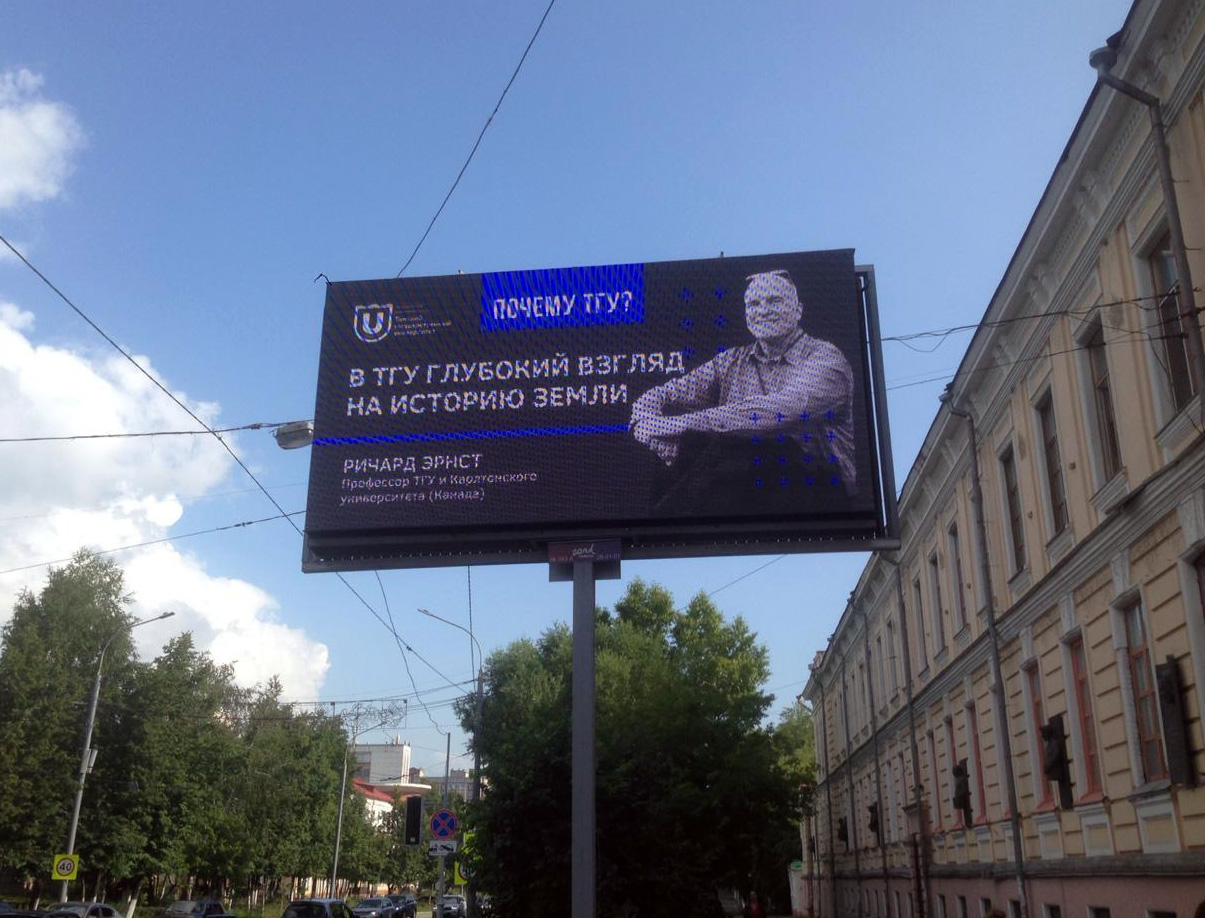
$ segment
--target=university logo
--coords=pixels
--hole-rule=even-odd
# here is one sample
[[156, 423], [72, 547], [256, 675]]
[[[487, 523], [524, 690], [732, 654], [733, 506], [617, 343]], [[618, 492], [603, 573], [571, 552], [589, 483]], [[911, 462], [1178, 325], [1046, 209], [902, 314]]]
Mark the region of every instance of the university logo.
[[373, 343], [381, 340], [388, 336], [392, 327], [392, 318], [393, 308], [392, 304], [369, 304], [355, 307], [354, 324], [354, 330], [357, 337], [366, 343]]

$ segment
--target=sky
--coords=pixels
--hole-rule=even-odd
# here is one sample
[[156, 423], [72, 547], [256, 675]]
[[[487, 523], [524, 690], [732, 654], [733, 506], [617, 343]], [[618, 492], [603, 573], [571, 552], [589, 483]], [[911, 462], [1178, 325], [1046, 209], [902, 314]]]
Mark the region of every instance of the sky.
[[[970, 324], [981, 318], [1094, 84], [1086, 56], [1125, 22], [1124, 0], [1019, 0], [1010, 4], [855, 2], [665, 3], [557, 0], [469, 167], [405, 276], [846, 248], [875, 269], [884, 336]], [[331, 281], [394, 277], [407, 261], [463, 164], [546, 9], [547, 0], [328, 4], [308, 2], [165, 4], [119, 0], [106, 4], [6, 4], [0, 36], [0, 232], [85, 315], [211, 427], [230, 427], [313, 418], [325, 274]], [[348, 574], [367, 603], [392, 615], [409, 655], [334, 575], [301, 573], [299, 536], [282, 520], [235, 526], [278, 514], [252, 480], [209, 435], [0, 443], [0, 624], [22, 589], [38, 590], [48, 568], [83, 546], [117, 551], [139, 617], [176, 613], [133, 632], [144, 659], [183, 629], [248, 686], [280, 676], [284, 699], [333, 702], [410, 695], [402, 720], [364, 735], [365, 742], [401, 735], [428, 773], [444, 770], [444, 731], [452, 730], [452, 768], [469, 763], [450, 703], [474, 672], [467, 635], [417, 612], [420, 607], [469, 627], [487, 653], [571, 618], [571, 585], [551, 582], [542, 564]], [[198, 429], [197, 424], [6, 248], [0, 247], [0, 439]], [[623, 562], [621, 580], [598, 582], [598, 603], [611, 606], [634, 577], [663, 584], [681, 604], [707, 590], [727, 616], [742, 615], [769, 650], [774, 717], [799, 694], [867, 558], [862, 554], [805, 555]], [[887, 341], [883, 344], [897, 481], [904, 480], [969, 337], [955, 333], [927, 354]], [[304, 510], [310, 450], [282, 451], [266, 428], [227, 435], [238, 456], [287, 512]]]

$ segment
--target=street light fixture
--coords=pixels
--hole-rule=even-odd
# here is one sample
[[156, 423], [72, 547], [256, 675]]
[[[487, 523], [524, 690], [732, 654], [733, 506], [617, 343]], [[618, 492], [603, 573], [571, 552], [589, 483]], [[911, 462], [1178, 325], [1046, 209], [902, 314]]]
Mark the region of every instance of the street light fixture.
[[[477, 686], [474, 719], [474, 775], [472, 800], [474, 804], [479, 803], [481, 790], [481, 767], [480, 736], [483, 708], [483, 674], [484, 654], [479, 642], [471, 630], [457, 623], [419, 607], [418, 612], [465, 632], [477, 647], [478, 659]], [[469, 918], [476, 918], [477, 910], [475, 880], [468, 883], [467, 905]], [[445, 794], [447, 789], [445, 778]]]
[[[90, 747], [101, 682], [104, 657], [113, 640], [119, 635], [128, 632], [137, 627], [174, 616], [175, 612], [167, 611], [157, 616], [124, 625], [116, 630], [103, 645], [98, 660], [96, 673], [91, 692], [79, 773], [67, 843], [66, 854], [73, 855], [86, 777], [95, 760], [95, 751]], [[68, 881], [63, 880], [61, 885], [59, 902], [66, 902], [68, 894]]]
[[313, 445], [314, 425], [313, 420], [303, 420], [280, 425], [273, 430], [273, 434], [280, 448], [288, 450], [307, 447]]

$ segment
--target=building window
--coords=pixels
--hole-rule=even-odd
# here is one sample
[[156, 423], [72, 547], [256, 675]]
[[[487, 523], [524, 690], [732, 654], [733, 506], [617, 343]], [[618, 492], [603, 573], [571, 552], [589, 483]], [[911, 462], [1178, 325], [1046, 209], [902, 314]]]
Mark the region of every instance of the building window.
[[1162, 368], [1166, 374], [1175, 412], [1182, 410], [1195, 394], [1195, 385], [1190, 366], [1186, 328], [1181, 320], [1174, 260], [1170, 246], [1170, 236], [1165, 236], [1154, 248], [1147, 259], [1153, 291], [1157, 297], [1159, 349], [1162, 353]]
[[1090, 372], [1096, 432], [1102, 468], [1102, 484], [1111, 480], [1121, 469], [1121, 458], [1111, 392], [1111, 386], [1104, 339], [1103, 328], [1098, 324], [1086, 344], [1089, 372]]
[[935, 551], [929, 555], [928, 564], [932, 603], [932, 612], [935, 648], [938, 652], [945, 647], [945, 642], [941, 585], [937, 552]]
[[1088, 918], [1111, 918], [1110, 909], [1106, 907], [1090, 906], [1088, 909]]
[[992, 908], [992, 904], [990, 898], [980, 898], [980, 918], [989, 918]]
[[1066, 497], [1052, 396], [1048, 391], [1036, 408], [1043, 450], [1042, 452], [1045, 475], [1046, 490], [1050, 511], [1051, 537], [1056, 536], [1064, 531], [1067, 525], [1067, 508]]
[[1059, 904], [1049, 903], [1043, 904], [1042, 918], [1061, 918], [1061, 907]]
[[934, 732], [930, 729], [927, 733], [929, 756], [929, 765], [933, 780], [933, 805], [936, 827], [940, 831], [942, 827], [942, 823], [940, 775], [938, 768], [937, 746]]
[[947, 531], [947, 536], [953, 604], [954, 628], [956, 634], [967, 625], [967, 616], [965, 602], [965, 584], [963, 573], [957, 523], [951, 523]]
[[972, 702], [966, 707], [969, 739], [973, 760], [972, 766], [976, 780], [974, 790], [976, 796], [975, 819], [976, 823], [986, 822], [986, 798], [984, 776], [976, 708]]
[[1084, 643], [1082, 637], [1071, 642], [1068, 646], [1075, 689], [1076, 716], [1080, 730], [1084, 759], [1084, 768], [1089, 794], [1101, 792], [1102, 787], [1099, 754], [1096, 742], [1092, 701]]
[[920, 580], [918, 576], [913, 583], [914, 609], [914, 620], [916, 631], [916, 642], [918, 661], [918, 671], [923, 672], [928, 668], [927, 647], [924, 630], [924, 620], [923, 601]]
[[1167, 776], [1159, 726], [1156, 694], [1150, 650], [1148, 645], [1141, 601], [1136, 601], [1126, 608], [1123, 612], [1131, 682], [1137, 720], [1138, 736], [1145, 781], [1153, 781]]
[[960, 895], [956, 897], [956, 902], [957, 918], [968, 918], [967, 909], [967, 901], [965, 896]]
[[898, 693], [899, 686], [898, 679], [896, 645], [893, 622], [887, 622], [888, 648], [888, 666], [890, 682], [890, 686], [893, 696]]
[[1003, 483], [1007, 528], [1007, 536], [1010, 550], [1013, 572], [1019, 572], [1026, 567], [1025, 545], [1022, 512], [1014, 453], [1010, 445], [999, 458]]
[[937, 918], [948, 918], [946, 898], [944, 894], [938, 894], [937, 901]]
[[[876, 649], [875, 658], [877, 683], [879, 686], [882, 694], [885, 686], [884, 669], [884, 652], [882, 634], [876, 636]], [[886, 697], [880, 698], [881, 706], [885, 705]]]
[[[1031, 727], [1037, 750], [1042, 748], [1040, 729], [1044, 723], [1040, 667], [1036, 664], [1026, 669], [1031, 705]], [[1045, 777], [1041, 754], [1034, 764], [1035, 795], [1041, 807], [1052, 803], [1052, 793], [1049, 781]]]

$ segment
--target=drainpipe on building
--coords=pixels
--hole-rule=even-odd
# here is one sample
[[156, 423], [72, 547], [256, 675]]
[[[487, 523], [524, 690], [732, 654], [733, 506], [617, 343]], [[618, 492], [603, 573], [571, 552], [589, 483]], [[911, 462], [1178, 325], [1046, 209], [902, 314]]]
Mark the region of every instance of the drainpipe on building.
[[820, 691], [821, 732], [825, 739], [824, 746], [825, 760], [825, 777], [824, 782], [827, 801], [828, 817], [827, 821], [830, 880], [830, 890], [835, 914], [837, 906], [837, 890], [834, 833], [833, 828], [832, 772], [829, 766], [828, 757], [827, 710], [825, 702], [825, 694], [823, 674], [819, 673], [817, 681]]
[[1109, 45], [1091, 52], [1088, 63], [1097, 71], [1098, 81], [1140, 102], [1148, 107], [1152, 130], [1152, 141], [1157, 162], [1167, 218], [1171, 249], [1177, 277], [1177, 299], [1182, 327], [1186, 333], [1196, 391], [1199, 398], [1205, 403], [1205, 349], [1202, 344], [1201, 329], [1194, 293], [1176, 191], [1171, 169], [1170, 156], [1163, 119], [1161, 102], [1159, 98], [1112, 74], [1111, 70], [1117, 60], [1117, 51]]
[[883, 803], [881, 772], [881, 762], [871, 652], [869, 638], [869, 619], [865, 612], [855, 608], [855, 612], [862, 618], [864, 637], [864, 652], [867, 681], [875, 772], [876, 801], [879, 825], [876, 841], [880, 850], [885, 897], [890, 898], [887, 850], [883, 840], [885, 813]]
[[927, 821], [922, 810], [923, 788], [920, 778], [919, 757], [907, 618], [904, 602], [902, 559], [897, 551], [897, 559], [892, 559], [880, 553], [879, 558], [895, 568], [897, 597], [900, 625], [900, 638], [903, 660], [907, 715], [909, 727], [910, 757], [914, 780], [912, 788], [913, 802], [917, 809], [918, 832], [910, 839], [914, 890], [919, 918], [928, 918], [929, 889]]
[[845, 768], [847, 775], [847, 783], [849, 802], [849, 817], [848, 835], [851, 840], [854, 857], [854, 869], [857, 892], [857, 918], [862, 918], [863, 912], [862, 903], [860, 858], [857, 827], [857, 816], [854, 792], [852, 759], [851, 752], [850, 723], [848, 713], [848, 690], [845, 673], [845, 662], [843, 657], [840, 662], [842, 685], [842, 713], [844, 726], [846, 753]]
[[953, 415], [964, 419], [968, 422], [971, 481], [972, 522], [975, 532], [981, 581], [984, 585], [986, 600], [985, 614], [988, 637], [989, 657], [993, 681], [993, 700], [997, 713], [997, 722], [1000, 726], [1000, 752], [1005, 774], [1004, 778], [1013, 840], [1013, 850], [1017, 888], [1021, 907], [1021, 918], [1028, 918], [1029, 910], [1025, 882], [1023, 846], [1012, 757], [1008, 710], [1000, 660], [999, 638], [997, 632], [979, 463], [975, 421], [970, 411], [958, 406], [954, 399], [951, 388], [949, 384], [940, 399]]

